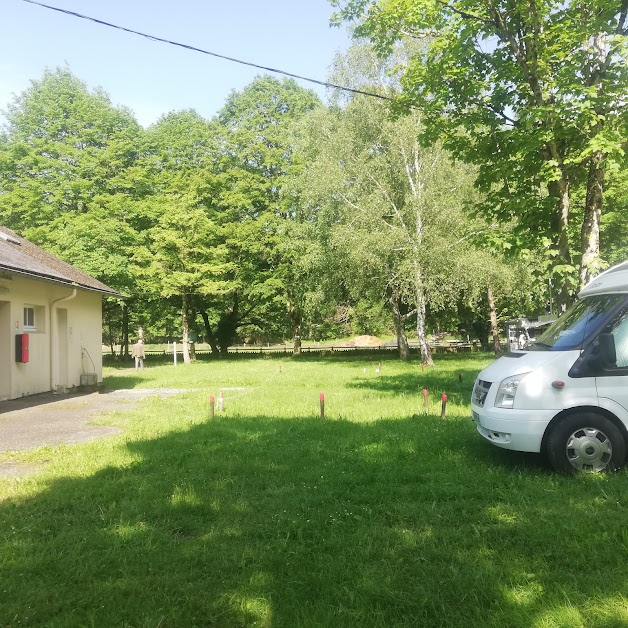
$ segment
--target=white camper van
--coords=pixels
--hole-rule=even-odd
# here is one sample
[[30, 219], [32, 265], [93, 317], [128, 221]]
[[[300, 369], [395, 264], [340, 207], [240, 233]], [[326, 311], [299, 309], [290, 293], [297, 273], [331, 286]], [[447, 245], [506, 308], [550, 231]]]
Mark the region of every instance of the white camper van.
[[508, 353], [483, 370], [476, 380], [471, 401], [472, 417], [480, 434], [496, 446], [523, 452], [539, 452], [546, 455], [554, 469], [568, 473], [579, 471], [616, 471], [625, 461], [628, 442], [628, 260], [596, 277], [578, 295], [578, 301], [527, 348]]

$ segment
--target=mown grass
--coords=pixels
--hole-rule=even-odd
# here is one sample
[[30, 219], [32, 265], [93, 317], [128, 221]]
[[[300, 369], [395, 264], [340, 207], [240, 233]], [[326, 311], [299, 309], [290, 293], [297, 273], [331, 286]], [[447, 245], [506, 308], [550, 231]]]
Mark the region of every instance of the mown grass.
[[[481, 441], [469, 419], [468, 399], [475, 373], [491, 358], [477, 354], [454, 358], [442, 357], [433, 371], [387, 359], [377, 375], [377, 363], [362, 359], [256, 359], [149, 367], [137, 374], [133, 369], [107, 369], [107, 387], [164, 387], [190, 390], [174, 398], [143, 401], [134, 410], [101, 417], [98, 422], [123, 427], [123, 435], [79, 446], [42, 449], [12, 458], [51, 461], [37, 477], [0, 481], [0, 626], [226, 626], [436, 626], [607, 627], [628, 625], [627, 475], [564, 478], [551, 473], [538, 457], [499, 450]], [[208, 396], [224, 391], [225, 411], [209, 419]], [[439, 420], [441, 393], [449, 394], [447, 419]], [[421, 388], [430, 390], [431, 412], [424, 415]], [[319, 419], [319, 391], [326, 392], [326, 420]]]

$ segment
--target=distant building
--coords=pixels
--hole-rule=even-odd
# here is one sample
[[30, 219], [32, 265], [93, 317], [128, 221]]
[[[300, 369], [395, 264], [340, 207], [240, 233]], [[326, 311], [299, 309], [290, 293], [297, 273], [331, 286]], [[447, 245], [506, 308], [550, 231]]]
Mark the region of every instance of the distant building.
[[87, 384], [102, 382], [102, 295], [119, 296], [113, 289], [38, 247], [10, 230], [0, 226], [0, 401], [48, 391], [65, 392]]
[[550, 315], [545, 315], [535, 319], [520, 318], [506, 321], [506, 333], [508, 340], [508, 351], [524, 350], [540, 336], [557, 318]]

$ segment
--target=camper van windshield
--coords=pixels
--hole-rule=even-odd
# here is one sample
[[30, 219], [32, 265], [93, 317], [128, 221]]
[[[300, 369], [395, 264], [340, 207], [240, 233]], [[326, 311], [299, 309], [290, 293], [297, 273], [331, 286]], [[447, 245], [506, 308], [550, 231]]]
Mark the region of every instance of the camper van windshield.
[[540, 336], [528, 349], [533, 350], [570, 350], [580, 348], [587, 335], [599, 329], [614, 311], [619, 304], [625, 301], [625, 295], [614, 294], [612, 295], [597, 295], [584, 298], [575, 304]]

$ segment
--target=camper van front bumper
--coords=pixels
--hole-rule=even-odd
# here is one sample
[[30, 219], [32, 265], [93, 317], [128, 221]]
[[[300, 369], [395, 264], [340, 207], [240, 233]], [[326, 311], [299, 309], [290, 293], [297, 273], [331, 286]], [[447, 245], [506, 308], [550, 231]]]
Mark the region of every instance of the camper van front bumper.
[[556, 411], [535, 411], [532, 415], [529, 410], [525, 411], [520, 411], [512, 409], [502, 410], [493, 408], [490, 412], [485, 409], [472, 405], [472, 417], [480, 434], [487, 440], [498, 447], [525, 452], [540, 452], [543, 435], [547, 426], [553, 417]]

